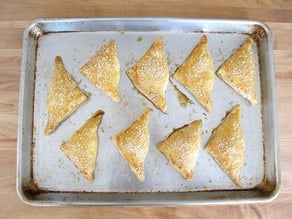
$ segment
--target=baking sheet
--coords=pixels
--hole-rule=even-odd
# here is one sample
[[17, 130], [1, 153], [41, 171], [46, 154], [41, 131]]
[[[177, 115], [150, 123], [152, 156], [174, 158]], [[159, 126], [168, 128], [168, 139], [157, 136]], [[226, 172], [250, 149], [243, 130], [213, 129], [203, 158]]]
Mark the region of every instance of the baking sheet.
[[[262, 183], [268, 173], [263, 159], [267, 160], [264, 148], [265, 127], [264, 123], [266, 110], [262, 115], [262, 91], [264, 86], [261, 82], [259, 60], [264, 50], [255, 44], [253, 46], [256, 69], [256, 87], [258, 104], [252, 107], [216, 76], [212, 96], [214, 102], [212, 112], [206, 112], [200, 104], [192, 97], [193, 104], [189, 104], [186, 108], [182, 107], [172, 84], [168, 84], [166, 95], [168, 109], [167, 114], [161, 113], [145, 98], [135, 90], [125, 72], [130, 67], [144, 54], [157, 36], [163, 36], [166, 55], [168, 59], [170, 74], [180, 65], [195, 46], [203, 35], [202, 31], [176, 27], [168, 30], [157, 30], [149, 31], [147, 27], [127, 30], [126, 26], [120, 30], [107, 30], [103, 28], [92, 31], [74, 31], [66, 30], [69, 32], [58, 31], [42, 34], [37, 41], [37, 52], [35, 62], [35, 75], [33, 113], [34, 123], [33, 135], [34, 143], [32, 164], [32, 173], [34, 182], [40, 191], [63, 192], [93, 192], [97, 194], [101, 192], [107, 193], [116, 192], [147, 192], [155, 194], [162, 192], [208, 191], [235, 191], [239, 190], [204, 149], [213, 129], [218, 126], [226, 114], [234, 105], [240, 103], [242, 112], [241, 120], [246, 146], [246, 155], [241, 177], [243, 184], [243, 191], [252, 189]], [[55, 132], [47, 136], [43, 134], [47, 119], [47, 110], [45, 105], [51, 76], [54, 69], [54, 59], [57, 55], [62, 57], [65, 67], [78, 83], [80, 87], [91, 95], [87, 102], [80, 107], [74, 114], [61, 124]], [[195, 170], [195, 178], [190, 181], [185, 181], [178, 172], [169, 165], [167, 159], [156, 149], [156, 144], [170, 134], [172, 130], [201, 118], [203, 122], [203, 133], [201, 145]], [[94, 183], [90, 183], [82, 176], [72, 163], [59, 148], [60, 144], [68, 139], [95, 111], [101, 109], [105, 112], [99, 131], [100, 142]], [[145, 182], [138, 181], [111, 141], [111, 137], [127, 127], [144, 111], [148, 107], [153, 109], [150, 120], [150, 130], [151, 136], [149, 152], [145, 162]], [[116, 103], [93, 85], [79, 72], [79, 68], [89, 60], [97, 50], [111, 39], [117, 40], [118, 54], [121, 67], [121, 77], [119, 85], [121, 96], [121, 103]], [[204, 27], [204, 31], [208, 38], [208, 47], [213, 59], [215, 70], [239, 47], [248, 36], [247, 32], [238, 30], [241, 26], [244, 31], [249, 26], [239, 24], [233, 28], [231, 24], [229, 32], [224, 31], [220, 32]], [[199, 27], [203, 23], [197, 22]], [[224, 24], [219, 23], [225, 28]]]

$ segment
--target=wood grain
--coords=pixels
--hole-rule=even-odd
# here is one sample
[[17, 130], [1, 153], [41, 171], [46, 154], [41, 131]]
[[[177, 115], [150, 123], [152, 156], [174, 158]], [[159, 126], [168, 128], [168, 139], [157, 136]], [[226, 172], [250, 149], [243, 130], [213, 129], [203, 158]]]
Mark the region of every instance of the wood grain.
[[[227, 218], [290, 218], [292, 214], [292, 176], [291, 172], [292, 162], [292, 78], [292, 1], [286, 0], [273, 1], [269, 0], [244, 0], [230, 1], [224, 0], [194, 1], [184, 0], [180, 1], [170, 0], [154, 0], [144, 1], [132, 0], [120, 1], [116, 0], [98, 1], [94, 0], [80, 1], [66, 0], [62, 1], [54, 0], [49, 1], [41, 0], [1, 0], [0, 5], [0, 75], [0, 122], [1, 126], [0, 131], [0, 218], [65, 218], [78, 218], [82, 217], [91, 218], [111, 218], [118, 217], [135, 218], [139, 217], [152, 218], [204, 218], [208, 217]], [[235, 18], [258, 19], [265, 21], [271, 27], [274, 37], [274, 50], [279, 121], [282, 179], [282, 185], [281, 192], [278, 198], [270, 203], [258, 204], [210, 206], [160, 207], [46, 207], [39, 208], [28, 206], [21, 202], [16, 193], [16, 142], [19, 78], [21, 58], [22, 36], [24, 27], [33, 19], [43, 17], [47, 18], [52, 17], [136, 17], [134, 16], [181, 17], [228, 18]]]

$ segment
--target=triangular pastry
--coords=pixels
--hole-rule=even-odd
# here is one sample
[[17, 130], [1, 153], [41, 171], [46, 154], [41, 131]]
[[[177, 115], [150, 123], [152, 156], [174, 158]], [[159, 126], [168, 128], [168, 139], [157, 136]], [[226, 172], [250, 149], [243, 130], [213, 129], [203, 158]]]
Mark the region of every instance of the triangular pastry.
[[221, 79], [231, 87], [239, 94], [250, 102], [251, 105], [256, 105], [257, 101], [256, 99], [255, 80], [255, 66], [252, 47], [253, 41], [251, 38], [248, 38], [239, 49], [224, 62], [220, 68], [216, 72], [219, 78]]
[[214, 130], [210, 139], [209, 140], [205, 149], [209, 153], [210, 153], [225, 173], [232, 179], [234, 183], [240, 187], [243, 186], [240, 179], [241, 171], [244, 162], [245, 152], [245, 146], [244, 139], [240, 123], [240, 105], [236, 105], [228, 114], [222, 123]]
[[103, 91], [109, 96], [116, 102], [120, 101], [119, 87], [118, 87], [120, 76], [120, 66], [119, 61], [117, 55], [117, 50], [116, 41], [112, 40], [100, 49], [84, 66], [80, 68], [80, 72], [87, 78], [97, 87]]
[[173, 131], [168, 137], [157, 145], [158, 149], [167, 157], [171, 165], [187, 180], [191, 180], [194, 176], [194, 169], [201, 141], [202, 129], [202, 121], [198, 120], [191, 123]]
[[212, 110], [212, 100], [211, 96], [214, 83], [214, 77], [213, 62], [211, 56], [208, 51], [207, 44], [208, 41], [206, 36], [204, 34], [198, 44], [189, 55], [183, 63], [176, 71], [173, 77], [175, 79], [185, 86], [207, 110], [210, 111]]
[[117, 147], [119, 151], [123, 157], [129, 165], [131, 169], [140, 181], [144, 181], [145, 177], [144, 170], [144, 164], [146, 156], [147, 155], [150, 143], [150, 134], [148, 122], [151, 113], [151, 109], [147, 109], [143, 114], [126, 129], [117, 135], [113, 137], [113, 141]]
[[82, 127], [75, 132], [73, 134], [67, 142], [63, 143], [60, 147], [61, 149], [66, 155], [74, 164], [89, 182], [92, 182], [94, 179], [94, 172], [96, 165], [96, 159], [98, 151], [99, 142], [98, 137], [98, 128], [103, 116], [104, 112], [102, 111], [97, 111]]
[[71, 115], [87, 98], [87, 97], [80, 89], [76, 83], [73, 78], [66, 70], [63, 64], [61, 57], [57, 56], [55, 59], [55, 69], [51, 79], [48, 95], [48, 98], [46, 104], [48, 111], [48, 119], [47, 124], [45, 130], [45, 134], [49, 134], [53, 132], [61, 122]]
[[138, 62], [132, 68], [128, 69], [127, 73], [129, 77], [138, 91], [140, 92], [147, 98], [160, 110], [165, 113], [167, 110], [165, 95], [165, 91], [167, 86], [169, 77], [169, 73], [167, 61], [165, 54], [164, 55], [163, 38], [161, 37], [157, 37], [153, 44]]

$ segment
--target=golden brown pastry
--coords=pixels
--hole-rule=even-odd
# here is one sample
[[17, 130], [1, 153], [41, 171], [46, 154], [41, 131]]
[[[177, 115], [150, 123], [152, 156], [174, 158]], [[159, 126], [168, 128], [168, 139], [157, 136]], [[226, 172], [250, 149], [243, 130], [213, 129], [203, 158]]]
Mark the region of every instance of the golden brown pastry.
[[99, 140], [98, 139], [98, 128], [103, 116], [104, 112], [102, 111], [97, 111], [82, 127], [75, 132], [73, 134], [67, 142], [63, 143], [60, 147], [61, 149], [66, 155], [74, 164], [89, 182], [92, 182], [94, 179], [94, 172], [96, 165], [96, 159], [98, 151]]
[[87, 98], [87, 97], [80, 89], [77, 85], [72, 76], [68, 73], [64, 67], [61, 57], [57, 56], [55, 59], [55, 69], [51, 79], [49, 90], [48, 97], [46, 104], [48, 111], [48, 119], [47, 124], [45, 130], [45, 134], [49, 134], [53, 132], [61, 122], [71, 115]]
[[236, 105], [228, 114], [224, 120], [213, 132], [211, 137], [206, 146], [206, 151], [210, 153], [219, 165], [229, 176], [237, 186], [242, 187], [242, 184], [240, 178], [241, 170], [243, 165], [245, 154], [245, 146], [244, 139], [240, 123], [240, 105]]
[[132, 68], [128, 69], [127, 73], [129, 77], [138, 91], [140, 92], [154, 104], [160, 110], [165, 113], [167, 110], [165, 95], [165, 91], [167, 86], [169, 77], [169, 73], [167, 61], [165, 54], [164, 55], [163, 38], [158, 36], [152, 45], [140, 60]]
[[196, 162], [199, 149], [201, 141], [202, 130], [202, 121], [198, 120], [191, 123], [173, 131], [168, 137], [157, 145], [158, 149], [167, 157], [171, 165], [187, 180], [191, 180], [194, 176], [194, 167]]
[[94, 85], [102, 90], [116, 102], [120, 101], [119, 87], [118, 87], [120, 76], [120, 66], [119, 61], [117, 55], [117, 48], [115, 40], [111, 40], [108, 44], [101, 48], [84, 66], [80, 68], [80, 72], [90, 80]]
[[149, 149], [150, 141], [150, 134], [148, 122], [151, 113], [151, 109], [147, 109], [144, 113], [125, 130], [121, 132], [117, 135], [113, 137], [113, 141], [117, 147], [119, 151], [123, 157], [129, 165], [131, 169], [140, 181], [144, 181], [145, 177], [144, 170], [144, 162]]
[[214, 83], [214, 77], [213, 62], [211, 56], [208, 51], [207, 44], [208, 41], [206, 36], [204, 34], [198, 44], [189, 55], [184, 62], [176, 71], [173, 77], [175, 79], [185, 86], [208, 111], [212, 111], [212, 100], [211, 96]]
[[219, 78], [221, 79], [237, 92], [239, 94], [250, 102], [251, 105], [256, 105], [257, 101], [256, 99], [255, 80], [255, 66], [252, 48], [253, 40], [249, 37], [238, 50], [225, 61], [220, 68], [216, 72]]

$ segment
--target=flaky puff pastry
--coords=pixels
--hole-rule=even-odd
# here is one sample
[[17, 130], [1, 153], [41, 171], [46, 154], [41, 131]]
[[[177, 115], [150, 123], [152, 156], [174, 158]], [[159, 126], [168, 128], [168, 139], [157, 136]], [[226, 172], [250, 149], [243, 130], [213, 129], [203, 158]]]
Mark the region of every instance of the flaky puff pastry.
[[220, 79], [221, 79], [237, 92], [239, 94], [243, 97], [247, 99], [251, 105], [256, 105], [257, 101], [256, 99], [255, 80], [255, 64], [254, 60], [252, 46], [254, 41], [249, 37], [236, 52], [227, 59], [217, 71], [216, 73]]
[[202, 131], [202, 121], [198, 120], [191, 123], [173, 131], [168, 137], [157, 145], [158, 149], [167, 157], [171, 165], [187, 180], [191, 180], [194, 176], [194, 169], [201, 141]]
[[117, 46], [115, 41], [111, 39], [111, 41], [100, 49], [84, 66], [80, 68], [80, 72], [93, 83], [93, 84], [104, 92], [116, 102], [120, 101], [119, 85], [120, 73], [120, 66], [117, 54]]
[[186, 87], [191, 93], [208, 111], [212, 111], [212, 98], [211, 96], [214, 83], [214, 75], [213, 62], [208, 50], [207, 44], [208, 42], [207, 38], [204, 34], [198, 44], [189, 55], [183, 63], [176, 71], [172, 77]]
[[245, 152], [245, 145], [243, 133], [241, 128], [240, 119], [240, 105], [236, 105], [228, 114], [222, 123], [213, 131], [212, 135], [209, 140], [205, 149], [214, 158], [221, 168], [233, 181], [237, 186], [242, 187], [242, 184], [240, 179], [241, 171], [244, 162]]
[[94, 171], [96, 167], [96, 161], [98, 150], [99, 145], [98, 134], [98, 128], [101, 122], [104, 112], [102, 111], [97, 111], [82, 127], [75, 132], [73, 134], [68, 141], [63, 143], [60, 148], [79, 170], [90, 183], [94, 180]]
[[55, 59], [55, 69], [51, 79], [49, 90], [48, 97], [46, 104], [48, 111], [48, 119], [47, 124], [45, 130], [45, 134], [49, 134], [53, 132], [61, 122], [71, 115], [87, 98], [87, 95], [83, 93], [77, 85], [73, 78], [66, 70], [63, 64], [61, 57], [57, 56]]
[[143, 114], [126, 129], [117, 135], [113, 137], [113, 141], [117, 147], [120, 153], [128, 164], [133, 172], [140, 181], [144, 181], [145, 177], [144, 169], [144, 165], [145, 159], [147, 155], [150, 143], [149, 118], [151, 113], [151, 109], [147, 109]]
[[161, 37], [157, 37], [153, 44], [138, 62], [132, 67], [128, 69], [127, 73], [129, 77], [138, 91], [140, 92], [156, 106], [160, 110], [166, 114], [167, 108], [165, 95], [165, 91], [168, 83], [169, 75], [169, 71], [166, 57], [164, 53], [163, 38]]

